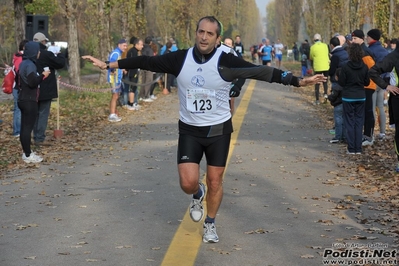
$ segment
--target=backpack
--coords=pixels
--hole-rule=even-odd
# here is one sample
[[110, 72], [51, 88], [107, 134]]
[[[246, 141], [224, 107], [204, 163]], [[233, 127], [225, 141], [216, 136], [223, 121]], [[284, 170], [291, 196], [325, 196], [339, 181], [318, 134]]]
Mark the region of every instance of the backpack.
[[3, 92], [7, 94], [11, 94], [13, 91], [13, 89], [15, 86], [16, 73], [14, 67], [7, 67], [5, 71], [4, 70], [5, 76], [3, 80], [2, 87]]
[[7, 66], [6, 70], [4, 72], [5, 76], [3, 80], [2, 87], [3, 92], [7, 94], [11, 94], [13, 92], [13, 88], [17, 85], [16, 83], [18, 80], [18, 76], [19, 66], [22, 61], [22, 56], [24, 55], [20, 52], [17, 53], [13, 55], [13, 67]]

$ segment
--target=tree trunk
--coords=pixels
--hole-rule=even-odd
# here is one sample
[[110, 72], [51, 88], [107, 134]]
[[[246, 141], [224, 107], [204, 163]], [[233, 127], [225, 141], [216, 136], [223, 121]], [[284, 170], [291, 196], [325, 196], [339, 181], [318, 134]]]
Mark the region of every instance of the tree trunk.
[[[26, 12], [24, 7], [25, 3], [25, 1], [24, 1], [18, 0], [14, 0], [14, 20], [15, 30], [14, 30], [16, 46], [18, 47], [19, 43], [24, 39], [25, 39], [26, 27]], [[27, 2], [32, 2], [30, 1], [26, 1]]]
[[81, 83], [80, 78], [80, 61], [79, 48], [77, 32], [78, 33], [77, 27], [77, 23], [75, 15], [74, 14], [66, 18], [66, 22], [68, 31], [68, 48], [69, 58], [68, 56], [69, 64], [69, 77], [71, 85], [80, 86]]
[[[108, 5], [108, 0], [101, 0], [99, 1], [98, 2], [98, 12], [99, 16], [98, 19], [99, 23], [98, 27], [99, 49], [100, 59], [104, 61], [106, 61], [110, 52], [111, 49], [110, 44], [110, 12], [106, 10], [106, 5]], [[99, 79], [99, 83], [101, 84], [106, 82], [106, 71], [101, 71]]]
[[390, 0], [390, 5], [389, 18], [388, 35], [389, 38], [392, 38], [393, 27], [393, 23], [395, 8], [395, 2], [394, 0]]

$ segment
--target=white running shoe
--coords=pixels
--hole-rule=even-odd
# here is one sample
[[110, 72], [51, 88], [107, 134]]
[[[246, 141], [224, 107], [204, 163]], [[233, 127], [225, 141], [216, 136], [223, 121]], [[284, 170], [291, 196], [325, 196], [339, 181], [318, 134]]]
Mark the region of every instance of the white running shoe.
[[134, 106], [127, 105], [126, 108], [128, 111], [135, 111], [136, 109], [135, 110]]
[[115, 114], [110, 114], [108, 118], [108, 121], [111, 122], [119, 122], [123, 119], [121, 118]]
[[153, 102], [154, 100], [150, 98], [147, 98], [143, 99], [143, 102]]
[[200, 183], [199, 184], [199, 188], [202, 192], [202, 195], [200, 199], [195, 199], [193, 198], [191, 203], [190, 206], [190, 215], [191, 219], [195, 222], [200, 222], [198, 221], [202, 220], [204, 213], [202, 202], [205, 196], [206, 189], [205, 188], [204, 184]]
[[33, 152], [31, 152], [28, 158], [25, 154], [26, 153], [23, 153], [22, 158], [25, 163], [39, 163], [43, 161], [43, 158], [37, 155]]
[[219, 242], [219, 239], [216, 231], [216, 227], [214, 223], [204, 223], [203, 228], [204, 228], [203, 241], [205, 243], [215, 243]]
[[362, 146], [372, 146], [373, 144], [373, 138], [369, 139], [367, 138], [363, 138], [362, 142]]
[[150, 99], [155, 100], [158, 98], [154, 95], [150, 95]]
[[135, 108], [135, 110], [140, 110], [141, 106], [139, 104], [135, 103], [133, 104], [133, 108]]

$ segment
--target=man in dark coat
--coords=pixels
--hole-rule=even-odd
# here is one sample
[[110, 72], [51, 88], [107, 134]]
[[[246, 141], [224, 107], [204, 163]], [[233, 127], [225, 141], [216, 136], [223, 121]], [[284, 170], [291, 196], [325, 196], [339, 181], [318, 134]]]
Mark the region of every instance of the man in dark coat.
[[65, 59], [64, 55], [60, 53], [56, 55], [48, 50], [46, 44], [48, 40], [46, 36], [43, 33], [39, 32], [33, 36], [33, 41], [38, 42], [40, 46], [40, 56], [36, 63], [37, 67], [38, 73], [42, 73], [45, 67], [49, 67], [51, 74], [40, 84], [40, 93], [38, 101], [38, 116], [33, 130], [34, 140], [35, 145], [49, 145], [45, 141], [46, 136], [45, 133], [47, 127], [49, 114], [50, 114], [50, 108], [52, 99], [58, 98], [57, 81], [56, 74], [56, 70], [64, 68], [65, 64]]

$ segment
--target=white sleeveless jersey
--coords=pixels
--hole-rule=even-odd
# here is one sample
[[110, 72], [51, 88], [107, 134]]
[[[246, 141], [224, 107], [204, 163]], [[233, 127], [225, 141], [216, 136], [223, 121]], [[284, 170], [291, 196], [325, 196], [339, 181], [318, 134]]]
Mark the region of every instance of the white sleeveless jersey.
[[188, 125], [197, 126], [210, 126], [220, 124], [231, 118], [229, 102], [229, 94], [231, 82], [227, 82], [222, 79], [218, 71], [218, 65], [219, 59], [223, 51], [217, 48], [215, 53], [210, 60], [204, 63], [198, 63], [194, 60], [193, 53], [193, 48], [190, 48], [180, 73], [177, 77], [179, 101], [180, 101], [180, 120]]
[[238, 56], [236, 52], [233, 48], [226, 46], [228, 45], [222, 44], [217, 48], [220, 49], [224, 52], [228, 54], [231, 53], [235, 55], [236, 56]]

